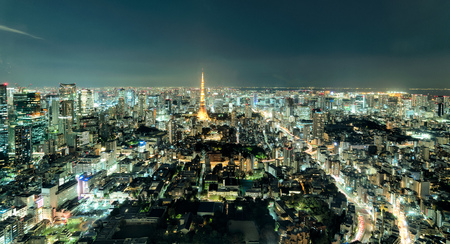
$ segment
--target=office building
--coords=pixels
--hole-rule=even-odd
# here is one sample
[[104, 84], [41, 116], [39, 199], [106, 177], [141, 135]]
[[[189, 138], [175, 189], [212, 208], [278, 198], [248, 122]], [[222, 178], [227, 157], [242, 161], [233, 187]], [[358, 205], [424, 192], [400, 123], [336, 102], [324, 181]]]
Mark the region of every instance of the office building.
[[18, 165], [24, 164], [28, 164], [31, 160], [32, 151], [31, 134], [31, 128], [30, 126], [18, 125], [19, 126], [15, 126], [14, 130], [15, 142], [15, 163]]
[[316, 138], [323, 139], [324, 132], [325, 116], [326, 115], [321, 112], [315, 112], [313, 115], [313, 123], [312, 134], [313, 138]]
[[90, 114], [93, 111], [94, 107], [93, 91], [89, 89], [83, 89], [78, 92], [78, 114], [82, 116], [86, 116]]
[[0, 160], [4, 159], [7, 157], [8, 145], [8, 123], [7, 119], [8, 115], [7, 98], [7, 84], [6, 83], [0, 85]]

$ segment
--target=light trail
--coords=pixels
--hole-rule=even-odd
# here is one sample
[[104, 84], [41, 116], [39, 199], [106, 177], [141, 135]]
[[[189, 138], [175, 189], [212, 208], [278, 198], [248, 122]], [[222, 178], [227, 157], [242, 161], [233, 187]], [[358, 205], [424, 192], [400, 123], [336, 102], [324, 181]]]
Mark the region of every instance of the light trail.
[[394, 215], [397, 216], [398, 219], [397, 224], [399, 229], [399, 233], [401, 238], [401, 243], [404, 244], [409, 244], [411, 243], [411, 239], [409, 237], [408, 231], [408, 227], [404, 212], [401, 211], [400, 200], [398, 199], [397, 198], [396, 202], [393, 207], [394, 207], [393, 210]]
[[352, 242], [356, 241], [360, 241], [364, 233], [365, 226], [364, 224], [364, 220], [363, 216], [360, 215], [358, 218], [359, 223], [358, 224], [358, 231], [353, 241]]
[[[287, 128], [280, 126], [277, 127], [282, 130], [287, 134], [291, 136], [296, 140], [297, 140], [301, 139], [297, 136], [294, 136], [293, 134], [289, 132]], [[309, 155], [313, 154], [312, 149], [313, 151], [313, 146], [308, 142], [304, 141], [307, 143], [308, 147], [308, 149], [304, 151], [306, 152], [304, 153], [311, 154]]]
[[[339, 191], [345, 195], [348, 200], [348, 201], [352, 202], [360, 209], [359, 211], [362, 209], [366, 211], [369, 215], [371, 211], [370, 207], [365, 204], [361, 203], [359, 203], [351, 193], [347, 193], [346, 191], [339, 183], [341, 180], [341, 178], [334, 175], [330, 175], [335, 179], [335, 184]], [[364, 217], [361, 215], [359, 215], [358, 220], [358, 231], [353, 241], [357, 241], [355, 240], [361, 241], [362, 237], [364, 236], [366, 225], [369, 227], [370, 223], [366, 224], [365, 221]]]
[[[408, 227], [406, 219], [404, 212], [401, 211], [400, 207], [400, 203], [398, 198], [395, 205], [394, 203], [393, 209], [394, 215], [398, 217], [398, 226], [402, 244], [410, 244], [411, 240], [408, 233]], [[372, 210], [367, 204], [361, 203], [354, 199], [351, 195], [346, 193], [345, 189], [342, 189], [337, 180], [339, 179], [333, 175], [332, 176], [336, 181], [336, 185], [341, 192], [352, 202], [354, 202], [357, 206], [366, 210], [370, 214]], [[364, 216], [358, 216], [359, 224], [358, 232], [355, 237], [355, 241], [356, 240], [360, 241], [364, 234]], [[292, 137], [296, 140], [301, 139], [289, 132], [287, 128], [278, 125], [277, 127]], [[305, 141], [308, 145], [308, 149], [304, 152], [311, 155], [317, 152], [312, 152], [313, 147], [310, 143]], [[405, 144], [401, 147], [409, 147], [413, 146], [413, 144]], [[329, 147], [331, 146], [326, 146], [328, 150], [333, 149]]]

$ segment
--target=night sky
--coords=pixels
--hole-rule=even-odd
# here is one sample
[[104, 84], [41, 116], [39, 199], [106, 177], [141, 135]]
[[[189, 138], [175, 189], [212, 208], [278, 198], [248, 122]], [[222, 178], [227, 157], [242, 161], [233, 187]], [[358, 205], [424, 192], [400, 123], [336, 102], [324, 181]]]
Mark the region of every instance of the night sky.
[[200, 72], [204, 68], [206, 86], [230, 86], [241, 87], [264, 86], [296, 87], [312, 86], [396, 88], [415, 87], [450, 87], [450, 1], [421, 0], [353, 1], [332, 0], [290, 1], [222, 1], [218, 0], [190, 1], [79, 1], [40, 1], [0, 0], [0, 82], [5, 82], [36, 86], [57, 86], [59, 82], [68, 83], [75, 82], [80, 87], [123, 86], [200, 86]]

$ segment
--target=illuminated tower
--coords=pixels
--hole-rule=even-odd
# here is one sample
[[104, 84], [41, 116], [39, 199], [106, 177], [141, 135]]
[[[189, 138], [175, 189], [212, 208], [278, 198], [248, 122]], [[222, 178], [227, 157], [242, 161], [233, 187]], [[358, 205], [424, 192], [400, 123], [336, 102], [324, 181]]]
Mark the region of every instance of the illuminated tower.
[[204, 82], [203, 71], [202, 73], [201, 91], [200, 106], [200, 108], [198, 114], [197, 113], [197, 118], [200, 120], [208, 120], [210, 119], [206, 111], [205, 104], [205, 99], [204, 86]]

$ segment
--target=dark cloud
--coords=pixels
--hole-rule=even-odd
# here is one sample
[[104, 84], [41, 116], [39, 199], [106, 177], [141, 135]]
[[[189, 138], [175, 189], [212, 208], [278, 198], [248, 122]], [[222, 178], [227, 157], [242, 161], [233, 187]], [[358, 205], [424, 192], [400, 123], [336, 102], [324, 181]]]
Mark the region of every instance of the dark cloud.
[[60, 82], [76, 82], [81, 86], [95, 86], [133, 84], [137, 86], [155, 86], [168, 85], [198, 86], [199, 72], [204, 67], [208, 85], [215, 86], [226, 84], [233, 86], [321, 86], [404, 87], [447, 86], [450, 72], [446, 65], [449, 60], [450, 34], [447, 30], [450, 23], [450, 1], [418, 1], [412, 0], [366, 1], [188, 1], [41, 1], [37, 2], [5, 1], [0, 2], [0, 24], [44, 38], [39, 40], [9, 32], [0, 32], [0, 81], [31, 83], [38, 85], [54, 86]]

